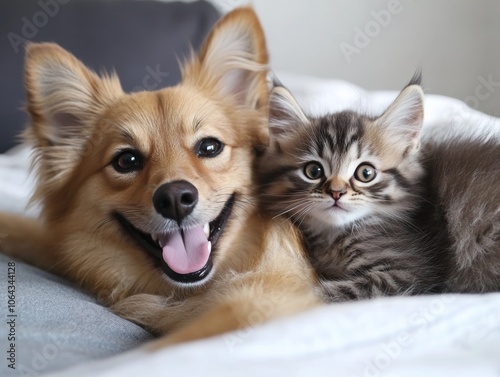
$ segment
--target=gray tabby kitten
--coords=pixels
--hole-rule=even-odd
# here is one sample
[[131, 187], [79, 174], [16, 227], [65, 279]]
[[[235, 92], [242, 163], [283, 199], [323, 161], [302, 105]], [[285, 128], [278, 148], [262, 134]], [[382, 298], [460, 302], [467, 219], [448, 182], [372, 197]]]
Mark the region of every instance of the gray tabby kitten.
[[272, 141], [259, 163], [263, 209], [291, 218], [303, 233], [311, 261], [324, 288], [328, 300], [339, 301], [390, 295], [408, 295], [435, 292], [478, 292], [498, 290], [500, 286], [500, 147], [496, 142], [462, 142], [457, 139], [439, 145], [429, 144], [421, 146], [419, 137], [424, 115], [424, 101], [419, 77], [415, 77], [380, 117], [374, 118], [348, 111], [317, 117], [306, 116], [290, 93], [283, 86], [275, 86], [270, 96], [270, 126]]

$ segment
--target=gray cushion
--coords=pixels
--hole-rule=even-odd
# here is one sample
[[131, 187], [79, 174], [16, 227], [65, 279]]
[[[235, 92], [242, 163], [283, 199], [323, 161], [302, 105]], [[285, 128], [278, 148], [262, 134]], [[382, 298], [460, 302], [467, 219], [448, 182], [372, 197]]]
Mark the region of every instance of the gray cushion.
[[[0, 295], [2, 321], [14, 320], [15, 352], [15, 370], [8, 368], [9, 361], [4, 358], [0, 376], [37, 375], [67, 367], [90, 360], [107, 357], [138, 346], [148, 340], [153, 339], [150, 334], [138, 326], [115, 315], [96, 302], [94, 298], [60, 278], [0, 254], [0, 280], [2, 284]], [[15, 304], [13, 313], [18, 317], [8, 317], [8, 262], [15, 262]], [[1, 334], [2, 344], [6, 345], [9, 328], [3, 325]]]
[[190, 45], [197, 49], [210, 28], [220, 15], [209, 2], [201, 1], [189, 3], [171, 2], [116, 0], [112, 1], [92, 0], [17, 0], [13, 1], [0, 1], [0, 91], [0, 153], [15, 144], [15, 136], [24, 128], [27, 118], [21, 109], [24, 103], [23, 74], [23, 41], [51, 41], [59, 43], [96, 71], [116, 69], [125, 90], [155, 89], [176, 84], [180, 78], [178, 60], [188, 55]]

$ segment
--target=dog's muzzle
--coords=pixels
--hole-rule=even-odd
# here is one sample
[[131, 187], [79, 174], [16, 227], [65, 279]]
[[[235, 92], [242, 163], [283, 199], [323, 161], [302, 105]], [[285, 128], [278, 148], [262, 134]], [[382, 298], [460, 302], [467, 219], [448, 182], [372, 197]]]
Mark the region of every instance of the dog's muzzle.
[[213, 269], [213, 258], [217, 248], [217, 243], [231, 214], [236, 197], [234, 193], [229, 197], [218, 216], [209, 223], [185, 228], [181, 227], [182, 220], [192, 213], [198, 202], [198, 191], [192, 184], [186, 181], [173, 181], [159, 187], [153, 195], [153, 204], [156, 211], [166, 219], [174, 220], [180, 226], [170, 232], [164, 233], [147, 233], [137, 228], [123, 215], [117, 212], [114, 215], [125, 232], [129, 235], [144, 249], [158, 261], [162, 269], [168, 277], [176, 283], [185, 284], [200, 283], [209, 277]]

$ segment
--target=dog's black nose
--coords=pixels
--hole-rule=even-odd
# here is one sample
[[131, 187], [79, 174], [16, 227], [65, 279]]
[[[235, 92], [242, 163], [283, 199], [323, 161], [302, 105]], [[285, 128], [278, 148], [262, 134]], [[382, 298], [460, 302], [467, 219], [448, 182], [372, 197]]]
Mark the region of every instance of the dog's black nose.
[[188, 182], [183, 180], [175, 181], [163, 185], [158, 188], [153, 196], [153, 204], [157, 212], [165, 218], [171, 219], [176, 221], [179, 223], [192, 212], [198, 201], [198, 192], [195, 186]]

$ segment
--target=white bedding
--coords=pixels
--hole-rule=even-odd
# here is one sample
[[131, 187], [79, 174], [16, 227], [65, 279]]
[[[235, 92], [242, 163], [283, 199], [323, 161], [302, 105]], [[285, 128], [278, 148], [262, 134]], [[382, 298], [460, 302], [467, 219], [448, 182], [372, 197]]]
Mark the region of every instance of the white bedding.
[[365, 302], [332, 305], [293, 317], [284, 319], [246, 330], [184, 345], [151, 354], [135, 351], [90, 366], [85, 365], [57, 376], [143, 376], [157, 373], [161, 375], [204, 376], [324, 376], [375, 377], [379, 376], [410, 377], [414, 376], [437, 377], [480, 376], [484, 377], [500, 375], [500, 294], [489, 295], [445, 296], [382, 299]]
[[[151, 354], [136, 350], [114, 357], [53, 374], [59, 376], [93, 376], [198, 375], [209, 376], [234, 375], [241, 376], [270, 375], [319, 375], [359, 377], [395, 376], [399, 377], [420, 376], [500, 376], [500, 293], [484, 295], [452, 295], [388, 298], [362, 302], [332, 305], [242, 331], [167, 349]], [[380, 113], [396, 96], [397, 92], [367, 92], [346, 82], [285, 75], [279, 75], [280, 79], [296, 96], [299, 101], [316, 113], [328, 110], [359, 109], [372, 114]], [[466, 137], [488, 134], [500, 138], [500, 120], [474, 111], [457, 100], [440, 96], [427, 95], [424, 137], [444, 137], [450, 132], [459, 132]], [[31, 182], [27, 175], [29, 150], [21, 147], [0, 158], [0, 210], [22, 212], [27, 202]]]

